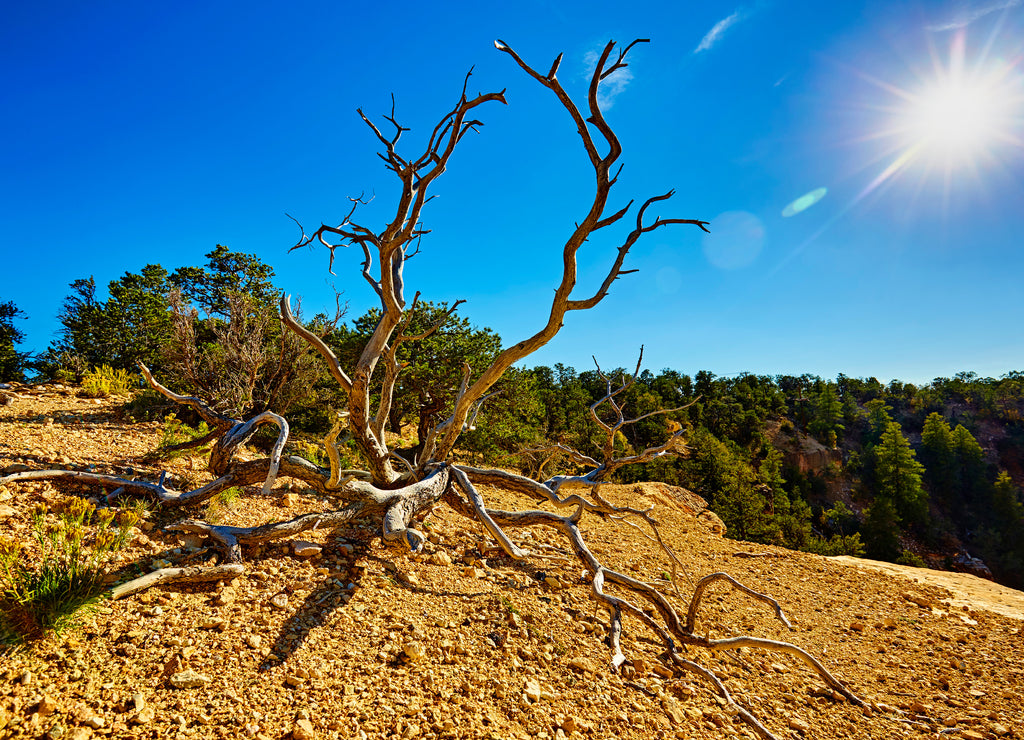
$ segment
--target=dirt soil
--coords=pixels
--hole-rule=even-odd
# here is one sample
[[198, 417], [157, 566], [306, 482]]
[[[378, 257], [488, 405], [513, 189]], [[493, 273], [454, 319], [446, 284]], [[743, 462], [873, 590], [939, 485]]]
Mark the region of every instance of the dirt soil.
[[973, 608], [982, 609], [1019, 620], [1024, 620], [1024, 592], [1019, 591], [967, 573], [932, 570], [861, 558], [840, 556], [831, 559], [855, 567], [879, 571], [899, 576], [914, 582], [928, 584], [946, 589], [951, 596], [944, 602], [954, 609]]
[[[623, 644], [634, 676], [611, 673], [605, 637], [606, 614], [594, 608], [577, 561], [563, 558], [565, 543], [546, 530], [515, 531], [516, 540], [547, 557], [537, 568], [504, 559], [486, 542], [480, 527], [440, 505], [426, 520], [431, 540], [422, 556], [383, 547], [376, 522], [308, 536], [320, 553], [301, 558], [290, 541], [244, 551], [248, 571], [231, 583], [159, 587], [126, 599], [105, 602], [76, 629], [0, 659], [0, 738], [115, 738], [665, 738], [754, 737], [704, 682], [664, 669], [657, 659], [660, 647], [637, 621], [627, 619]], [[718, 637], [749, 634], [795, 643], [807, 649], [871, 705], [867, 712], [835, 697], [816, 676], [787, 656], [742, 650], [712, 654], [692, 649], [687, 656], [717, 671], [731, 691], [780, 738], [1024, 737], [1024, 657], [1019, 592], [993, 598], [977, 578], [838, 559], [728, 540], [700, 498], [662, 483], [609, 487], [605, 495], [622, 503], [654, 505], [665, 534], [686, 566], [676, 579], [684, 595], [705, 574], [725, 570], [753, 589], [776, 596], [794, 625], [791, 631], [774, 619], [771, 609], [721, 585], [713, 586], [700, 612], [698, 631]], [[142, 458], [161, 441], [161, 423], [133, 423], [116, 412], [122, 400], [79, 399], [70, 388], [48, 387], [19, 390], [0, 412], [0, 470], [13, 464], [70, 467], [155, 479], [165, 467], [173, 481], [208, 481], [201, 458], [180, 458], [157, 467]], [[126, 577], [169, 563], [202, 562], [209, 555], [161, 528], [183, 517], [218, 516], [222, 522], [249, 526], [335, 505], [285, 480], [266, 498], [255, 487], [215, 511], [151, 512], [118, 564]], [[632, 527], [585, 518], [582, 529], [599, 559], [671, 591], [669, 566], [657, 546]], [[29, 541], [32, 507], [72, 494], [95, 495], [76, 487], [38, 483], [0, 487], [0, 533]], [[533, 509], [532, 503], [495, 489], [484, 489], [491, 506]]]

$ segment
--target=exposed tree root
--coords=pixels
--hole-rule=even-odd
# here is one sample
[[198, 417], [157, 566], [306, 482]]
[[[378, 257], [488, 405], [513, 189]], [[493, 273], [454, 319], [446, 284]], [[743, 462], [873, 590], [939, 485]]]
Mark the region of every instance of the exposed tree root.
[[[193, 491], [177, 492], [157, 483], [65, 470], [24, 471], [0, 478], [0, 484], [37, 480], [64, 480], [148, 499], [163, 507], [193, 507], [230, 485], [268, 483], [281, 474], [297, 477], [317, 490], [340, 498], [347, 503], [337, 510], [307, 514], [254, 527], [218, 525], [190, 519], [171, 525], [168, 530], [204, 537], [221, 557], [221, 565], [161, 569], [111, 589], [112, 598], [122, 598], [159, 584], [224, 580], [239, 576], [244, 570], [242, 548], [318, 529], [334, 529], [361, 518], [379, 517], [382, 539], [414, 551], [421, 550], [426, 536], [411, 526], [413, 519], [442, 501], [461, 514], [478, 523], [509, 557], [522, 562], [543, 557], [514, 543], [505, 530], [536, 526], [548, 527], [562, 533], [575, 556], [590, 575], [591, 597], [609, 611], [608, 640], [611, 670], [618, 670], [627, 660], [622, 644], [624, 616], [632, 617], [653, 633], [666, 649], [662, 657], [669, 667], [701, 676], [727, 704], [733, 714], [766, 740], [775, 736], [745, 708], [737, 704], [718, 676], [681, 652], [688, 646], [715, 651], [749, 648], [792, 656], [813, 670], [830, 689], [857, 705], [864, 703], [809, 653], [789, 643], [752, 636], [712, 639], [695, 633], [698, 611], [709, 586], [720, 582], [772, 608], [782, 625], [792, 628], [778, 601], [721, 572], [707, 574], [696, 583], [688, 601], [676, 590], [686, 607], [684, 620], [667, 596], [648, 583], [604, 566], [587, 545], [579, 525], [586, 513], [619, 521], [628, 516], [642, 520], [675, 568], [679, 560], [663, 538], [650, 510], [616, 506], [600, 495], [598, 475], [561, 476], [544, 483], [503, 471], [435, 463], [424, 479], [393, 489], [383, 489], [348, 475], [342, 479], [334, 463], [328, 471], [299, 458], [277, 456], [245, 462], [233, 462], [233, 452], [262, 423], [275, 422], [281, 431], [275, 450], [282, 449], [288, 425], [262, 415], [246, 422], [220, 422], [224, 431], [211, 452], [210, 468], [219, 478]], [[487, 507], [478, 484], [495, 485], [572, 512], [566, 515], [544, 510], [506, 511]], [[569, 483], [584, 484], [590, 494], [576, 492], [560, 497], [559, 490]], [[187, 398], [192, 406], [201, 402]]]
[[[146, 367], [141, 368], [150, 385], [169, 399], [190, 407], [211, 426], [209, 468], [216, 480], [188, 492], [167, 488], [163, 473], [156, 483], [68, 470], [25, 471], [0, 478], [0, 485], [37, 480], [65, 480], [108, 491], [108, 500], [123, 495], [143, 497], [164, 508], [194, 507], [229, 487], [259, 485], [269, 495], [279, 475], [294, 478], [337, 503], [338, 508], [253, 527], [225, 526], [189, 519], [167, 529], [204, 537], [220, 557], [220, 565], [165, 568], [114, 588], [116, 599], [162, 583], [208, 581], [232, 578], [243, 572], [243, 548], [317, 529], [336, 528], [362, 517], [379, 520], [383, 541], [420, 552], [426, 537], [412, 524], [441, 501], [480, 526], [508, 557], [531, 563], [551, 557], [517, 545], [507, 531], [540, 525], [559, 532], [589, 577], [591, 597], [610, 614], [607, 642], [613, 672], [625, 664], [624, 621], [627, 616], [649, 630], [665, 648], [661, 658], [668, 668], [701, 676], [726, 703], [727, 709], [765, 740], [775, 737], [755, 716], [736, 703], [719, 676], [683, 652], [691, 649], [711, 652], [747, 648], [788, 655], [810, 667], [833, 691], [859, 706], [864, 703], [807, 651], [789, 643], [752, 636], [714, 639], [696, 634], [697, 613], [709, 586], [720, 582], [772, 608], [783, 625], [791, 627], [778, 602], [723, 573], [712, 573], [693, 583], [689, 600], [680, 592], [676, 572], [684, 568], [648, 509], [614, 505], [599, 490], [617, 469], [684, 451], [682, 430], [677, 422], [662, 444], [618, 455], [616, 440], [624, 428], [669, 409], [628, 417], [622, 400], [641, 370], [614, 381], [597, 366], [607, 393], [590, 407], [590, 417], [605, 439], [593, 457], [560, 445], [552, 451], [586, 472], [552, 477], [543, 483], [505, 471], [451, 464], [453, 446], [507, 370], [556, 336], [568, 312], [593, 308], [607, 295], [612, 282], [631, 271], [623, 266], [630, 249], [641, 236], [668, 225], [694, 224], [706, 232], [707, 221], [646, 216], [648, 209], [671, 198], [672, 192], [650, 197], [639, 207], [635, 222], [607, 266], [604, 281], [590, 297], [574, 297], [578, 279], [577, 253], [594, 233], [616, 225], [630, 209], [606, 212], [622, 146], [600, 110], [598, 88], [602, 80], [626, 66], [626, 55], [641, 39], [614, 53], [614, 42], [605, 47], [591, 76], [585, 113], [578, 108], [557, 79], [560, 55], [545, 76], [530, 66], [504, 43], [495, 46], [555, 97], [572, 120], [595, 175], [594, 201], [562, 246], [562, 271], [545, 324], [536, 333], [506, 347], [473, 379], [468, 365], [450, 405], [450, 416], [424, 431], [416, 459], [406, 460], [387, 448], [384, 432], [401, 367], [396, 352], [400, 344], [427, 336], [405, 334], [418, 300], [405, 308], [403, 263], [417, 252], [422, 235], [421, 212], [431, 183], [443, 173], [458, 142], [482, 124], [469, 115], [487, 102], [505, 102], [503, 92], [467, 97], [468, 75], [458, 101], [435, 126], [423, 153], [415, 159], [399, 155], [397, 145], [405, 128], [391, 115], [384, 118], [395, 130], [389, 138], [359, 112], [386, 150], [380, 156], [402, 184], [394, 219], [379, 233], [351, 220], [362, 201], [353, 198], [351, 211], [338, 226], [322, 225], [313, 235], [302, 234], [295, 248], [318, 242], [330, 249], [332, 267], [336, 249], [354, 245], [363, 253], [362, 274], [381, 301], [379, 320], [350, 373], [324, 341], [294, 318], [286, 295], [281, 300], [282, 321], [320, 355], [348, 400], [344, 417], [368, 471], [342, 470], [336, 442], [343, 426], [341, 417], [323, 441], [330, 463], [329, 470], [283, 452], [290, 430], [284, 417], [267, 411], [245, 420], [226, 417], [198, 398], [176, 394], [156, 381]], [[661, 593], [654, 585], [603, 565], [587, 545], [580, 524], [588, 514], [633, 527], [658, 544], [672, 566], [672, 594]], [[505, 511], [488, 507], [480, 488], [484, 484], [523, 494], [556, 510]], [[264, 425], [275, 425], [279, 434], [268, 458], [238, 461], [235, 453]], [[561, 489], [570, 486], [583, 489], [562, 495]]]
[[159, 569], [140, 577], [116, 586], [110, 590], [110, 598], [116, 600], [145, 590], [158, 584], [189, 583], [224, 580], [230, 580], [241, 575], [245, 569], [240, 562], [209, 567], [197, 566], [182, 568], [171, 567]]

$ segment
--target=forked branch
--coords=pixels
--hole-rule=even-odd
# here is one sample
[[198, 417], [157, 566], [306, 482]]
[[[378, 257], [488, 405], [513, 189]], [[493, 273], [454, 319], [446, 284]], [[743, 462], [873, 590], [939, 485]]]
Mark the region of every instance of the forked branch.
[[[221, 562], [211, 567], [170, 567], [118, 587], [115, 596], [125, 596], [155, 584], [232, 577], [243, 571], [247, 548], [312, 530], [337, 528], [358, 519], [373, 518], [385, 543], [420, 552], [426, 539], [415, 523], [441, 500], [480, 526], [507, 556], [524, 564], [545, 558], [542, 544], [532, 552], [514, 542], [513, 529], [542, 526], [555, 531], [581, 567], [592, 598], [607, 610], [611, 670], [623, 670], [629, 645], [623, 645], [624, 627], [637, 623], [666, 649], [661, 658], [670, 669], [702, 676], [742, 721], [763, 739], [775, 736], [747, 710], [737, 705], [721, 678], [684, 650], [722, 651], [743, 647], [792, 656], [815, 671], [829, 687], [852, 702], [861, 703], [855, 694], [806, 651], [789, 643], [749, 635], [715, 638], [695, 632], [699, 608], [711, 585], [721, 583], [772, 608], [785, 626], [789, 624], [778, 602], [723, 573], [712, 573], [695, 582], [689, 599], [680, 591], [675, 573], [683, 567], [650, 507], [617, 504], [600, 486], [623, 466], [683, 452], [682, 427], [666, 429], [667, 439], [640, 451], [616, 449], [616, 435], [644, 420], [686, 408], [639, 411], [627, 408], [628, 393], [640, 377], [643, 349], [634, 372], [615, 380], [598, 368], [606, 394], [589, 408], [591, 417], [604, 436], [602, 448], [589, 456], [561, 445], [549, 449], [573, 462], [582, 473], [551, 476], [544, 483], [505, 471], [451, 464], [455, 443], [507, 369], [554, 338], [569, 312], [593, 308], [607, 296], [613, 281], [628, 273], [626, 258], [641, 236], [666, 226], [693, 225], [707, 232], [705, 220], [651, 217], [647, 213], [673, 196], [671, 191], [647, 198], [638, 209], [635, 224], [619, 244], [596, 291], [574, 299], [578, 286], [578, 252], [596, 231], [620, 224], [634, 203], [614, 211], [607, 203], [620, 168], [621, 145], [600, 108], [599, 86], [626, 66], [629, 52], [645, 38], [619, 48], [611, 41], [604, 47], [589, 81], [585, 113], [574, 103], [557, 78], [562, 55], [542, 75], [501, 41], [495, 46], [556, 97], [575, 127], [596, 179], [590, 203], [561, 246], [562, 263], [546, 323], [533, 334], [503, 350], [473, 381], [475, 368], [465, 367], [454, 396], [451, 415], [424, 435], [418, 458], [407, 461], [388, 448], [384, 428], [402, 367], [398, 352], [403, 343], [424, 339], [439, 328], [461, 302], [456, 302], [438, 322], [417, 334], [410, 329], [419, 305], [419, 294], [406, 306], [404, 267], [427, 232], [420, 218], [432, 184], [444, 171], [462, 137], [483, 125], [473, 117], [475, 109], [489, 102], [505, 102], [504, 91], [468, 97], [468, 74], [456, 103], [435, 123], [424, 148], [416, 157], [398, 153], [406, 127], [398, 123], [394, 101], [382, 127], [357, 111], [384, 149], [378, 154], [402, 187], [392, 215], [383, 229], [375, 230], [353, 221], [363, 198], [351, 199], [351, 208], [339, 224], [302, 234], [295, 248], [320, 242], [334, 254], [339, 247], [357, 246], [362, 252], [361, 273], [380, 300], [380, 316], [354, 365], [345, 369], [327, 343], [293, 316], [287, 294], [281, 298], [281, 321], [321, 355], [331, 375], [347, 396], [347, 406], [324, 439], [330, 469], [282, 453], [290, 430], [284, 418], [268, 411], [245, 420], [222, 416], [200, 398], [176, 394], [158, 383], [146, 367], [141, 368], [151, 386], [170, 399], [191, 407], [217, 431], [208, 466], [217, 479], [192, 491], [179, 492], [165, 486], [164, 475], [155, 483], [75, 471], [28, 471], [0, 477], [0, 485], [26, 480], [65, 479], [122, 494], [148, 497], [164, 507], [193, 506], [230, 486], [259, 485], [269, 494], [279, 475], [295, 478], [319, 493], [332, 508], [248, 528], [186, 519], [167, 529], [203, 538]], [[589, 548], [582, 529], [588, 515], [631, 526], [656, 543], [672, 565], [671, 591], [636, 574], [616, 571]], [[277, 440], [268, 458], [244, 461], [236, 459], [238, 448], [266, 423], [278, 427]], [[521, 493], [538, 502], [535, 509], [508, 511], [487, 506], [485, 484]], [[346, 424], [368, 470], [343, 470], [337, 440]]]
[[[592, 74], [588, 93], [589, 117], [585, 118], [555, 76], [562, 56], [555, 61], [547, 75], [543, 75], [527, 63], [505, 42], [495, 41], [496, 49], [511, 56], [519, 67], [554, 94], [575, 125], [585, 152], [596, 176], [592, 202], [586, 214], [579, 222], [562, 247], [563, 271], [555, 292], [546, 324], [531, 336], [503, 350], [466, 391], [459, 396], [450, 417], [437, 426], [423, 446], [427, 459], [446, 459], [452, 451], [472, 408], [512, 365], [547, 344], [562, 328], [567, 311], [591, 309], [606, 296], [612, 282], [627, 272], [623, 267], [626, 256], [641, 235], [666, 225], [691, 224], [706, 231], [707, 222], [689, 219], [657, 219], [646, 225], [643, 218], [648, 207], [671, 196], [672, 192], [649, 198], [639, 210], [636, 227], [619, 247], [605, 279], [594, 295], [585, 299], [572, 299], [578, 280], [577, 253], [593, 232], [617, 222], [628, 210], [628, 206], [607, 217], [608, 198], [615, 179], [610, 172], [621, 153], [621, 145], [605, 119], [598, 103], [597, 89], [604, 77], [626, 65], [626, 55], [641, 38], [622, 48], [614, 62], [609, 65], [608, 60], [616, 45], [613, 41], [607, 44]], [[608, 150], [601, 156], [590, 127], [595, 127]]]

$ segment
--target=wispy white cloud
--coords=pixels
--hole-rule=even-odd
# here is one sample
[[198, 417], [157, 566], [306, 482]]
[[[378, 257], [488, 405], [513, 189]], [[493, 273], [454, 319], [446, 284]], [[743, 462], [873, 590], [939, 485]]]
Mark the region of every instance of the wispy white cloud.
[[952, 18], [944, 22], [927, 26], [927, 30], [935, 32], [954, 30], [965, 27], [974, 21], [992, 13], [1022, 5], [1022, 0], [995, 0], [997, 1], [978, 7], [963, 6]]
[[744, 18], [743, 12], [739, 9], [728, 16], [717, 22], [705, 35], [699, 44], [694, 50], [694, 54], [709, 50], [718, 42], [728, 29]]
[[[607, 110], [612, 107], [617, 96], [625, 90], [635, 77], [627, 66], [617, 70], [610, 76], [601, 81], [598, 91], [598, 104], [602, 110]], [[597, 50], [592, 50], [585, 53], [583, 60], [586, 72], [585, 77], [587, 81], [591, 79], [602, 52]], [[613, 55], [611, 61], [617, 58]]]

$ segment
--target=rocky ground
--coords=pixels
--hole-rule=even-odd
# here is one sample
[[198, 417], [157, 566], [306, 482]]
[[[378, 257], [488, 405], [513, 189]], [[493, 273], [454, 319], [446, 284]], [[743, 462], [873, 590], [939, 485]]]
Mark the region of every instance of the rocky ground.
[[[311, 547], [283, 541], [245, 554], [249, 570], [231, 583], [160, 587], [122, 600], [105, 602], [76, 630], [0, 658], [0, 738], [460, 738], [753, 737], [702, 682], [668, 671], [655, 659], [660, 649], [637, 622], [627, 620], [624, 648], [632, 662], [621, 675], [609, 672], [604, 613], [591, 603], [576, 560], [563, 559], [564, 543], [543, 530], [515, 535], [547, 557], [537, 569], [502, 558], [487, 544], [479, 527], [441, 506], [427, 520], [432, 539], [422, 557], [384, 548], [372, 523], [308, 537]], [[919, 580], [818, 556], [728, 540], [698, 497], [662, 484], [610, 487], [606, 495], [619, 501], [654, 504], [665, 533], [686, 566], [676, 579], [684, 594], [702, 575], [721, 570], [779, 599], [795, 628], [785, 629], [765, 606], [716, 585], [700, 613], [699, 630], [715, 636], [750, 634], [793, 642], [806, 648], [872, 706], [867, 712], [835, 698], [817, 677], [788, 657], [742, 650], [712, 655], [692, 650], [690, 657], [719, 672], [734, 695], [781, 738], [943, 736], [970, 738], [1024, 737], [1024, 673], [1020, 613], [990, 611], [981, 592], [957, 594], [928, 583], [927, 571], [914, 571]], [[116, 411], [123, 399], [95, 401], [55, 387], [18, 390], [0, 410], [0, 465], [58, 466], [156, 478], [164, 467], [178, 480], [206, 481], [200, 458], [180, 458], [156, 467], [143, 459], [161, 440], [161, 422], [134, 423]], [[586, 518], [583, 531], [603, 562], [669, 588], [669, 566], [657, 546], [631, 527]], [[129, 574], [183, 561], [203, 563], [204, 553], [160, 529], [186, 513], [151, 512], [118, 562]], [[227, 523], [250, 525], [332, 505], [283, 480], [270, 498], [253, 489], [208, 513]], [[0, 533], [28, 540], [33, 506], [81, 491], [40, 482], [0, 488]], [[496, 490], [484, 490], [489, 502], [503, 508], [532, 508], [533, 504]]]

